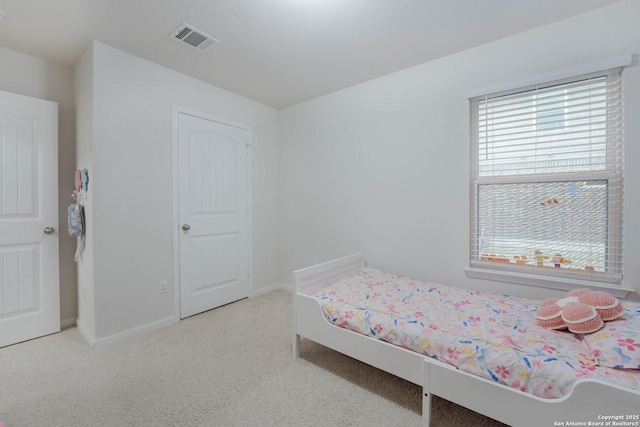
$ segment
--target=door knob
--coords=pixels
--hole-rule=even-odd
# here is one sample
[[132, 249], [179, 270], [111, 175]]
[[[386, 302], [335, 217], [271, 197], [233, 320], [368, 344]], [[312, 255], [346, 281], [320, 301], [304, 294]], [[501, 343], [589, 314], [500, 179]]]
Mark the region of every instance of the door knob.
[[53, 234], [55, 230], [54, 229], [54, 228], [49, 226], [44, 228], [43, 232], [48, 235]]
[[182, 226], [182, 230], [186, 231], [190, 230], [190, 225], [188, 224], [183, 224]]

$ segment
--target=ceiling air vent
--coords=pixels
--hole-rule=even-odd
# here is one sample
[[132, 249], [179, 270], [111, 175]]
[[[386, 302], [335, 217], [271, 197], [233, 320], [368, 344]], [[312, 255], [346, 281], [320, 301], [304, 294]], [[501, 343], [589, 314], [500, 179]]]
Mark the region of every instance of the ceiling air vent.
[[221, 43], [220, 41], [208, 35], [201, 31], [196, 29], [192, 26], [185, 23], [178, 27], [171, 35], [174, 40], [182, 42], [202, 52], [217, 44]]

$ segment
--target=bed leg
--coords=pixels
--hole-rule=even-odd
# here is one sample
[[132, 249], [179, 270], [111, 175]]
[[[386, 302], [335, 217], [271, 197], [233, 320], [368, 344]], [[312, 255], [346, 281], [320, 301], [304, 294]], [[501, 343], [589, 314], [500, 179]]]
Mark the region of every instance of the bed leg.
[[431, 393], [426, 390], [423, 390], [423, 394], [422, 415], [422, 427], [430, 427], [431, 405]]
[[293, 355], [294, 359], [298, 359], [300, 355], [300, 335], [296, 334], [294, 334], [293, 339]]
[[430, 427], [431, 423], [431, 406], [432, 394], [430, 384], [430, 372], [431, 364], [426, 358], [424, 362], [423, 379], [422, 402], [422, 427]]

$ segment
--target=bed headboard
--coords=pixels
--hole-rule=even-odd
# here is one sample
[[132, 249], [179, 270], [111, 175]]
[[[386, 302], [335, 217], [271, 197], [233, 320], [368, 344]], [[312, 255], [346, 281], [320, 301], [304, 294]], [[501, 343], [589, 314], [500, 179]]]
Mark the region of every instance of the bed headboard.
[[365, 253], [357, 253], [342, 258], [297, 270], [293, 272], [293, 279], [296, 293], [300, 293], [308, 295], [312, 295], [316, 293], [321, 289], [343, 278], [352, 273], [360, 271], [366, 267]]

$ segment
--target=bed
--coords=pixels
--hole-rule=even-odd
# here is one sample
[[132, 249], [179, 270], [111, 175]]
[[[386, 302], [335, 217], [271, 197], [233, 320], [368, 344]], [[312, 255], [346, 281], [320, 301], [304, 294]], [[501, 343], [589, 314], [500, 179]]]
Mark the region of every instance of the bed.
[[[598, 341], [587, 343], [566, 332], [548, 331], [551, 338], [539, 334], [532, 337], [522, 335], [524, 320], [538, 307], [535, 300], [515, 301], [523, 308], [512, 313], [504, 307], [514, 303], [506, 297], [449, 288], [382, 273], [366, 267], [364, 254], [360, 253], [295, 271], [293, 346], [294, 357], [299, 357], [300, 338], [309, 339], [423, 387], [422, 417], [424, 426], [430, 426], [431, 396], [436, 395], [507, 424], [517, 426], [604, 425], [640, 425], [640, 366], [635, 366], [636, 359], [626, 356], [633, 351], [640, 355], [640, 340], [623, 342], [630, 348], [616, 354], [624, 361], [608, 367], [599, 365], [593, 357], [606, 358], [606, 349]], [[437, 293], [438, 297], [426, 296], [437, 303], [447, 300], [446, 310], [434, 315], [439, 322], [427, 319], [428, 313], [421, 313], [422, 302], [415, 300], [415, 315], [383, 317], [395, 312], [398, 302], [384, 292], [398, 292], [405, 286], [411, 289], [408, 295], [398, 295], [404, 302], [420, 293]], [[326, 309], [324, 300], [345, 300], [376, 297], [377, 293], [384, 308], [380, 314], [374, 309], [359, 313], [346, 309]], [[482, 319], [464, 308], [475, 304], [482, 309], [495, 310], [497, 316], [490, 316], [497, 325], [485, 333], [477, 323]], [[416, 329], [441, 327], [461, 323], [465, 326], [458, 331], [429, 335], [427, 342], [416, 335]], [[343, 290], [365, 281], [370, 285], [365, 295]], [[552, 383], [546, 380], [552, 368], [559, 368], [559, 381]], [[575, 353], [555, 348], [561, 340], [576, 348]], [[635, 304], [627, 317], [637, 316], [640, 321], [640, 305]], [[377, 290], [377, 282], [389, 282], [391, 291]], [[477, 365], [483, 357], [492, 363], [489, 368]], [[397, 332], [408, 326], [412, 332], [404, 335]], [[516, 352], [516, 358], [501, 359], [506, 355]], [[497, 336], [493, 343], [487, 335]], [[506, 312], [506, 319], [499, 316], [500, 312]], [[530, 343], [536, 350], [526, 348]], [[438, 346], [440, 353], [432, 352]], [[456, 363], [463, 358], [466, 363]]]

